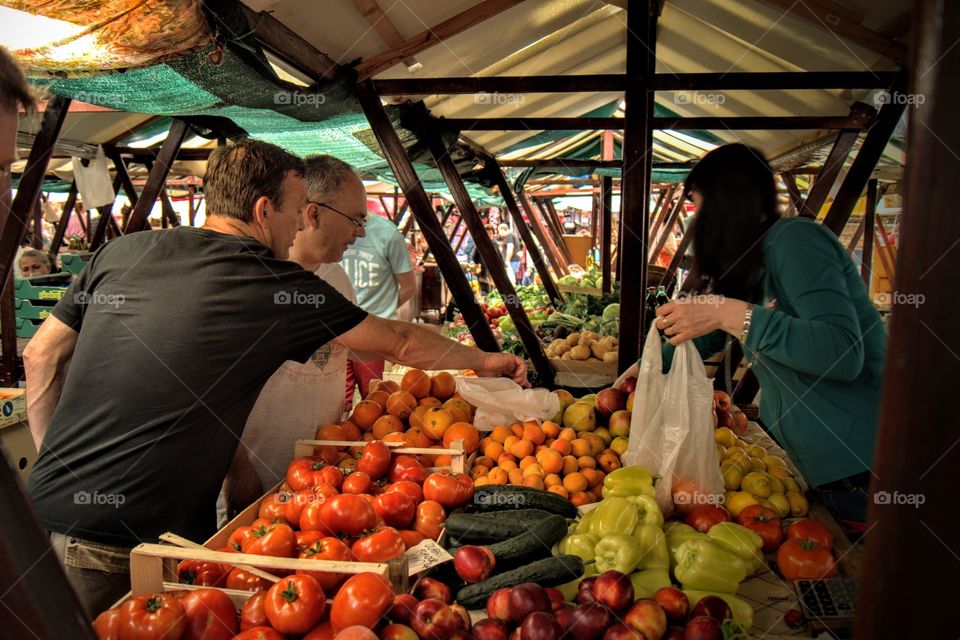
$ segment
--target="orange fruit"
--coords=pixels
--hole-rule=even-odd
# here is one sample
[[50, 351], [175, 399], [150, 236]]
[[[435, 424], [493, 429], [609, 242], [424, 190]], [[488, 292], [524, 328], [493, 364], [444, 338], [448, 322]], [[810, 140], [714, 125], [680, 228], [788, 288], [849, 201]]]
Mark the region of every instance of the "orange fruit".
[[524, 438], [523, 431], [523, 425], [519, 423], [514, 423], [509, 427], [512, 433], [519, 438]]
[[411, 369], [402, 377], [400, 385], [401, 389], [410, 393], [416, 398], [424, 398], [430, 394], [431, 384], [430, 376], [423, 371], [418, 369]]
[[510, 453], [504, 453], [499, 456], [497, 460], [497, 464], [501, 466], [506, 463], [516, 464], [516, 459]]
[[474, 466], [479, 465], [485, 466], [489, 468], [496, 466], [496, 462], [493, 458], [486, 456], [479, 456], [473, 462]]
[[383, 408], [375, 402], [365, 400], [361, 400], [354, 408], [350, 421], [356, 424], [361, 430], [366, 431], [370, 429], [374, 423], [383, 413]]
[[563, 440], [570, 441], [574, 440], [577, 436], [577, 432], [570, 428], [563, 428], [559, 433], [557, 437]]
[[562, 480], [558, 474], [554, 473], [548, 473], [544, 478], [544, 483], [546, 487], [558, 485], [562, 486]]
[[421, 448], [429, 447], [432, 443], [431, 438], [426, 433], [422, 427], [411, 427], [405, 431], [405, 439], [410, 447]]
[[428, 397], [423, 398], [418, 401], [418, 405], [422, 406], [435, 407], [442, 407], [442, 401], [430, 396], [426, 396]]
[[503, 444], [506, 451], [510, 451], [513, 445], [521, 439], [517, 436], [512, 434], [507, 436]]
[[542, 444], [545, 439], [545, 435], [537, 422], [532, 420], [527, 420], [523, 425], [522, 437], [530, 441], [535, 445]]
[[533, 475], [528, 475], [523, 478], [523, 486], [534, 488], [539, 490], [543, 490], [545, 485], [543, 480], [539, 476]]
[[604, 453], [599, 457], [598, 461], [601, 468], [604, 472], [609, 473], [621, 467], [621, 462], [619, 457], [614, 453]]
[[592, 488], [596, 486], [599, 482], [600, 478], [600, 472], [595, 469], [591, 468], [582, 468], [580, 471], [588, 481], [588, 487]]
[[435, 397], [441, 400], [445, 400], [453, 396], [456, 391], [456, 380], [453, 375], [446, 371], [442, 371], [431, 377], [431, 389], [430, 394]]
[[400, 390], [400, 385], [396, 382], [392, 380], [381, 380], [371, 387], [371, 392], [379, 390], [383, 390], [390, 394]]
[[507, 450], [512, 454], [518, 458], [522, 458], [533, 455], [534, 447], [533, 443], [526, 439], [522, 439], [515, 442], [510, 445]]
[[404, 390], [395, 392], [390, 395], [386, 404], [386, 409], [389, 414], [403, 420], [407, 419], [417, 406], [416, 398], [410, 393]]
[[589, 442], [583, 438], [577, 438], [571, 442], [572, 454], [577, 457], [591, 455], [591, 448]]
[[579, 492], [586, 491], [588, 487], [588, 483], [585, 477], [580, 472], [576, 472], [566, 475], [563, 479], [563, 487], [569, 492]]
[[455, 398], [451, 398], [443, 403], [443, 408], [450, 412], [458, 422], [469, 422], [472, 418], [472, 411], [470, 405], [462, 399]]
[[491, 438], [495, 441], [502, 444], [505, 443], [507, 437], [511, 436], [512, 433], [508, 427], [500, 425], [495, 427], [491, 433]]
[[521, 459], [518, 467], [522, 470], [531, 465], [537, 463], [537, 460], [532, 456], [526, 456]]
[[401, 420], [395, 416], [388, 414], [377, 419], [373, 425], [372, 431], [375, 438], [382, 440], [387, 436], [393, 433], [402, 433], [404, 430], [404, 426]]
[[421, 405], [418, 405], [413, 411], [407, 420], [410, 427], [423, 427], [423, 417], [430, 407]]
[[571, 444], [569, 441], [561, 439], [556, 439], [550, 446], [550, 448], [559, 452], [563, 456], [568, 455], [572, 453], [572, 449]]
[[491, 484], [489, 476], [485, 475], [484, 476], [474, 477], [474, 486], [477, 487], [486, 485]]
[[423, 424], [423, 428], [427, 435], [435, 440], [442, 440], [445, 432], [454, 422], [453, 416], [447, 411], [439, 406], [435, 406], [427, 410], [421, 417]]
[[443, 442], [444, 446], [449, 448], [454, 441], [459, 440], [464, 440], [464, 448], [467, 455], [471, 454], [478, 449], [480, 437], [479, 433], [473, 425], [466, 422], [459, 421], [454, 423], [447, 428], [443, 436]]
[[366, 399], [367, 401], [376, 402], [382, 409], [386, 406], [386, 402], [389, 397], [390, 393], [385, 390], [381, 389], [380, 390], [374, 391], [369, 394]]
[[316, 439], [321, 440], [348, 441], [346, 432], [344, 430], [339, 424], [329, 424], [319, 428], [316, 435]]
[[542, 478], [546, 475], [541, 465], [537, 463], [534, 463], [529, 465], [525, 468], [521, 470], [524, 476], [525, 477], [529, 475], [535, 475]]
[[545, 421], [540, 427], [544, 433], [547, 438], [557, 438], [562, 428], [557, 423], [550, 421]]
[[595, 469], [597, 464], [597, 460], [591, 456], [580, 456], [578, 459], [578, 464], [581, 469]]
[[540, 459], [540, 464], [546, 473], [558, 473], [563, 470], [564, 463], [562, 454], [554, 449], [550, 449], [545, 451], [543, 456]]
[[576, 458], [568, 455], [563, 458], [564, 463], [563, 472], [564, 475], [576, 472], [579, 470], [579, 465]]
[[349, 421], [340, 423], [341, 428], [343, 429], [349, 441], [360, 441], [362, 435], [358, 426], [354, 423]]
[[507, 484], [508, 478], [508, 472], [500, 468], [495, 468], [490, 470], [490, 472], [487, 476], [490, 484], [501, 484], [499, 485]]
[[586, 492], [579, 491], [575, 492], [572, 492], [569, 497], [571, 503], [576, 506], [581, 506], [592, 503], [594, 500], [593, 495]]
[[557, 494], [564, 498], [569, 498], [568, 492], [563, 485], [555, 485], [548, 487], [547, 491]]
[[490, 441], [483, 449], [483, 455], [491, 458], [496, 459], [505, 451], [503, 444], [495, 441]]
[[[397, 431], [388, 434], [384, 437], [382, 439], [383, 442], [388, 443], [395, 442], [400, 444], [405, 447], [408, 445], [405, 435], [402, 431]], [[393, 418], [389, 415], [385, 417]]]
[[506, 459], [499, 462], [498, 466], [505, 471], [508, 472], [518, 468], [517, 463], [512, 459]]
[[487, 475], [490, 470], [488, 467], [480, 465], [475, 465], [471, 471], [471, 476], [474, 478], [481, 476]]
[[519, 469], [514, 469], [508, 472], [509, 483], [519, 485], [523, 483], [523, 470]]

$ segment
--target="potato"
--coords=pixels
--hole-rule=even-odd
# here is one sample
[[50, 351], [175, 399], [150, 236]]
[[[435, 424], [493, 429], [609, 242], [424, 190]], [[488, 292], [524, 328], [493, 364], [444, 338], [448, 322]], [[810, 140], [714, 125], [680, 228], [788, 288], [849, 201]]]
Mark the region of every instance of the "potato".
[[617, 339], [612, 336], [607, 336], [600, 339], [599, 342], [604, 345], [605, 345], [608, 350], [617, 344]]
[[614, 350], [605, 353], [602, 358], [604, 363], [618, 363], [618, 352]]
[[599, 340], [600, 338], [599, 334], [595, 332], [591, 331], [587, 331], [582, 334], [582, 336], [587, 336], [594, 340]]
[[590, 344], [590, 348], [592, 355], [598, 359], [602, 359], [605, 353], [611, 350], [601, 341], [596, 341]]
[[581, 336], [580, 332], [573, 332], [567, 336], [566, 340], [567, 344], [572, 346], [576, 346]]
[[591, 354], [590, 350], [587, 346], [579, 345], [574, 347], [570, 351], [570, 355], [571, 359], [583, 361], [589, 358]]
[[578, 342], [579, 345], [588, 347], [596, 341], [594, 338], [586, 334], [582, 334]]
[[555, 351], [558, 355], [562, 355], [570, 351], [573, 346], [565, 342], [563, 342], [556, 346]]
[[568, 350], [567, 352], [563, 353], [561, 357], [562, 360], [569, 360], [573, 358], [571, 358], [571, 354]]

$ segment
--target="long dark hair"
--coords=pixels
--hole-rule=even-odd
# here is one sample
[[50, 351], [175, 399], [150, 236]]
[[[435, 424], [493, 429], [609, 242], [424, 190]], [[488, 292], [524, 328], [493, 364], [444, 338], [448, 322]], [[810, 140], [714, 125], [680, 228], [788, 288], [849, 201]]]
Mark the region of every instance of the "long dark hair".
[[762, 238], [779, 217], [776, 201], [776, 188], [773, 171], [760, 152], [743, 144], [729, 144], [710, 151], [689, 173], [684, 186], [686, 196], [694, 189], [702, 195], [702, 203], [697, 213], [693, 232], [694, 272], [701, 280], [696, 290], [722, 295], [757, 303], [762, 297], [762, 277], [764, 264]]

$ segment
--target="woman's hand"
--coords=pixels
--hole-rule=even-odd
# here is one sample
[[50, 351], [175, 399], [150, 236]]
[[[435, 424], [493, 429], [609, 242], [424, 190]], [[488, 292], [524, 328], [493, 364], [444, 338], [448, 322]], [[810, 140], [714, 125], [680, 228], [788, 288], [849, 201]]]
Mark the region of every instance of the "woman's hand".
[[749, 305], [744, 301], [713, 295], [702, 295], [682, 298], [663, 305], [657, 309], [657, 327], [662, 330], [671, 344], [676, 345], [721, 329], [736, 337], [740, 334], [745, 313]]

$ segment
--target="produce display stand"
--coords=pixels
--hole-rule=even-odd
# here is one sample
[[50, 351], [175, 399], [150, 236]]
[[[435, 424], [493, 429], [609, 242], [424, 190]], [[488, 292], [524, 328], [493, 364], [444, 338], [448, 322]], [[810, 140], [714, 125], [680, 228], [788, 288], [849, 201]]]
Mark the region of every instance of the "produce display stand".
[[617, 379], [617, 362], [609, 363], [601, 362], [594, 359], [588, 360], [578, 360], [555, 358], [551, 358], [550, 363], [557, 372], [556, 384], [562, 387], [585, 388], [602, 388], [610, 385]]
[[[460, 475], [467, 472], [467, 459], [463, 440], [452, 441], [450, 448], [435, 448], [405, 447], [404, 443], [390, 442], [383, 443], [392, 448], [392, 453], [412, 455], [451, 455], [451, 464], [428, 468], [431, 470], [449, 470]], [[302, 440], [297, 440], [294, 449], [294, 458], [308, 457], [314, 455], [316, 446], [357, 447], [362, 447], [368, 443], [364, 441]]]
[[557, 287], [561, 292], [566, 293], [580, 294], [596, 296], [598, 297], [603, 295], [602, 289], [598, 288], [581, 287], [573, 285], [558, 284]]

